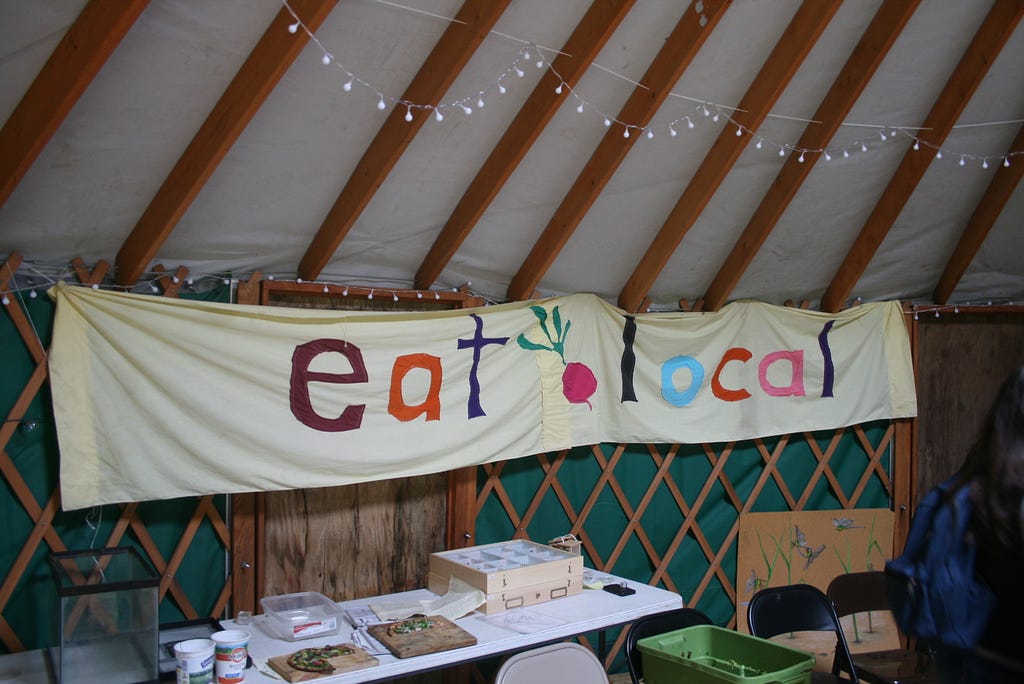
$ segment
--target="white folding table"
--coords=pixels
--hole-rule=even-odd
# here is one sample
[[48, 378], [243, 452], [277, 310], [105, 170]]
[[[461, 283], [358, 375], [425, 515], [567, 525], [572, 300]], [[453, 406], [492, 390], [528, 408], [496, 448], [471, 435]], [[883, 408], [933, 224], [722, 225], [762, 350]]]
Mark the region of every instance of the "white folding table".
[[[376, 656], [380, 665], [361, 670], [317, 679], [318, 683], [343, 684], [382, 681], [502, 655], [629, 623], [643, 616], [682, 607], [682, 598], [677, 593], [609, 575], [608, 583], [625, 582], [636, 594], [621, 597], [599, 589], [584, 589], [581, 593], [526, 607], [489, 615], [476, 612], [455, 620], [456, 624], [477, 638], [477, 645], [401, 659], [389, 654]], [[277, 638], [269, 628], [266, 615], [254, 616], [249, 625], [242, 626], [229, 619], [220, 621], [225, 629], [246, 629], [251, 632], [250, 653], [252, 658], [261, 662], [272, 656], [291, 653], [302, 648], [351, 641], [352, 626], [344, 619], [338, 634], [292, 642]], [[437, 596], [425, 589], [391, 595], [367, 598], [338, 603], [343, 610], [385, 601], [426, 600]], [[279, 682], [283, 680], [267, 676], [253, 667], [246, 670], [246, 684]], [[506, 626], [512, 623], [536, 625], [538, 629], [523, 633]]]

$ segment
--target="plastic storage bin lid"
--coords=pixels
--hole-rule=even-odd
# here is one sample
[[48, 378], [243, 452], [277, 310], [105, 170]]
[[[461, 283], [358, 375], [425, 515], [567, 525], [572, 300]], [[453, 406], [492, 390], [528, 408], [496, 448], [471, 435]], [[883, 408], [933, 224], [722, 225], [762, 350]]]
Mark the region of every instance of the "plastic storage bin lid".
[[302, 592], [261, 598], [261, 605], [272, 627], [279, 637], [291, 641], [319, 636], [331, 635], [338, 632], [338, 618], [339, 610], [336, 604], [324, 595], [316, 592]]
[[645, 684], [664, 684], [684, 681], [697, 684], [765, 684], [769, 683], [794, 684], [809, 682], [815, 656], [805, 652], [780, 645], [771, 641], [712, 625], [697, 625], [638, 640], [637, 646], [641, 652]]

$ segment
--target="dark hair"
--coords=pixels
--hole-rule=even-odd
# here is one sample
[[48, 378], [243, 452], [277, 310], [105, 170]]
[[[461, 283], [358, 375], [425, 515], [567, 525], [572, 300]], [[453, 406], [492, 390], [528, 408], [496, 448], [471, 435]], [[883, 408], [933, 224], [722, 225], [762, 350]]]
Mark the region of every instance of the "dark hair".
[[1004, 380], [978, 437], [969, 452], [953, 489], [971, 484], [973, 506], [976, 513], [975, 527], [986, 532], [989, 537], [1007, 546], [1016, 546], [1022, 542], [1021, 517], [1021, 502], [1024, 495], [1024, 366], [1014, 371]]

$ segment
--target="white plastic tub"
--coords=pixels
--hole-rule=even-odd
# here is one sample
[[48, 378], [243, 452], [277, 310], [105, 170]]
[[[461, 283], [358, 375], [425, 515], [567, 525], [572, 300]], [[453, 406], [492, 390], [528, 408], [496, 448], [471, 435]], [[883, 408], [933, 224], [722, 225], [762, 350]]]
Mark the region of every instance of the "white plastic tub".
[[322, 594], [315, 592], [301, 592], [297, 593], [261, 598], [261, 606], [268, 619], [268, 624], [277, 637], [290, 641], [337, 634], [339, 627], [339, 610], [336, 604]]

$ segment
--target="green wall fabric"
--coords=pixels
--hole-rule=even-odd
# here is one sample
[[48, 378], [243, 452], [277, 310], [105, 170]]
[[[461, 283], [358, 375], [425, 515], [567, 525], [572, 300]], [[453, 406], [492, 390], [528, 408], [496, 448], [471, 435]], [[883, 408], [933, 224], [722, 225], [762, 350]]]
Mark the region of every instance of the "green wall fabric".
[[[736, 610], [729, 592], [716, 575], [695, 604], [691, 601], [711, 564], [691, 529], [669, 563], [668, 573], [687, 606], [699, 608], [720, 626], [730, 622]], [[721, 563], [732, 587], [736, 585], [736, 539], [728, 536], [740, 513], [717, 479], [697, 513], [696, 522], [715, 554], [725, 545]], [[607, 561], [629, 523], [627, 512], [607, 483], [601, 490], [583, 526], [603, 564]], [[579, 516], [601, 475], [601, 464], [588, 446], [571, 450], [557, 475], [572, 510]], [[642, 527], [661, 558], [686, 518], [663, 480], [640, 518]], [[613, 472], [631, 508], [636, 511], [659, 469], [646, 445], [627, 445]], [[682, 444], [667, 471], [689, 507], [693, 506], [713, 469], [702, 445]], [[519, 516], [524, 515], [546, 474], [536, 457], [505, 462], [500, 481]], [[764, 458], [753, 441], [734, 443], [723, 470], [741, 502], [747, 502], [764, 469]], [[819, 463], [805, 436], [791, 436], [777, 465], [790, 495], [799, 498]], [[863, 476], [870, 459], [852, 429], [843, 432], [828, 463], [847, 497]], [[525, 530], [533, 541], [545, 542], [572, 530], [572, 520], [554, 491], [549, 487]], [[484, 502], [476, 521], [477, 544], [487, 544], [511, 539], [517, 530], [498, 498], [492, 493]], [[607, 572], [650, 584], [656, 568], [634, 532], [613, 566], [602, 568]], [[749, 509], [753, 512], [785, 511], [790, 509], [775, 479], [770, 477]], [[820, 477], [814, 487], [803, 510], [832, 510], [844, 507], [826, 478]], [[892, 506], [884, 484], [877, 475], [871, 477], [855, 508], [887, 508]], [[862, 426], [869, 443], [878, 444], [885, 436], [888, 420]], [[826, 452], [836, 434], [829, 430], [810, 435], [821, 452]], [[888, 444], [881, 459], [882, 469], [891, 476], [892, 454]], [[618, 445], [602, 443], [599, 450], [607, 463]], [[762, 439], [767, 452], [773, 453], [781, 437]], [[597, 565], [584, 546], [585, 566], [592, 568]], [[720, 456], [729, 445], [713, 443], [711, 450]], [[662, 457], [669, 452], [669, 445], [654, 445]], [[481, 488], [487, 477], [482, 468], [477, 475]], [[608, 644], [617, 637], [617, 629], [608, 632]], [[623, 671], [624, 663], [617, 662], [610, 671]]]
[[[44, 507], [57, 487], [59, 454], [48, 383], [43, 384], [4, 449], [40, 507]], [[49, 547], [44, 542], [38, 545], [2, 613], [26, 650], [51, 645], [56, 634], [54, 617], [58, 599], [48, 560]], [[226, 550], [205, 518], [175, 578], [200, 616], [210, 613], [226, 574]], [[0, 376], [0, 409], [6, 421], [36, 366], [10, 316], [0, 315], [0, 356], [4, 368]], [[68, 512], [58, 511], [51, 525], [69, 550], [93, 549], [105, 543], [120, 513], [120, 506], [112, 505]], [[171, 557], [196, 505], [194, 497], [141, 504], [138, 512], [165, 561]], [[0, 536], [0, 578], [7, 579], [35, 525], [4, 477], [4, 487], [0, 497], [0, 517], [5, 532]], [[48, 296], [29, 297], [12, 294], [10, 306], [21, 305], [43, 347], [48, 349], [55, 305]], [[169, 594], [160, 604], [160, 623], [183, 621], [184, 615]], [[180, 297], [225, 302], [230, 300], [230, 286], [221, 286], [200, 294], [184, 293]], [[215, 498], [215, 506], [222, 516], [226, 514], [227, 496]], [[122, 539], [121, 545], [139, 545], [129, 530]], [[9, 650], [0, 644], [0, 653]], [[211, 582], [210, 577], [217, 577], [221, 581]]]

